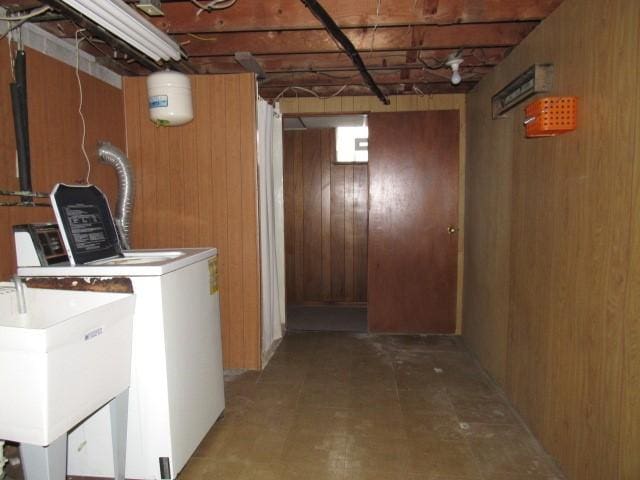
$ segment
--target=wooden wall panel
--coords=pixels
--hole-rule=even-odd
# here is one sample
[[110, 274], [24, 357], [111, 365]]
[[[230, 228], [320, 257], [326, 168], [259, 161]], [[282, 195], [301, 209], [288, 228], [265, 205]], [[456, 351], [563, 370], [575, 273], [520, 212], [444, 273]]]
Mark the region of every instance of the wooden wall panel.
[[[332, 187], [331, 176], [332, 166], [331, 162], [325, 161], [321, 161], [321, 235], [323, 239], [331, 238], [332, 230]], [[330, 241], [323, 241], [321, 245], [322, 271], [322, 279], [331, 279], [334, 272], [332, 268], [332, 245]], [[333, 158], [333, 150], [335, 143], [328, 141], [320, 142], [320, 157], [325, 159], [329, 158]], [[322, 281], [322, 287], [321, 298], [325, 301], [332, 298], [332, 281]]]
[[353, 259], [354, 257], [353, 268], [354, 272], [353, 279], [353, 294], [354, 298], [367, 298], [367, 287], [368, 227], [368, 168], [358, 166], [353, 168], [353, 196], [354, 200], [353, 207]]
[[[630, 480], [640, 475], [640, 457], [637, 453], [640, 445], [640, 294], [640, 228], [640, 222], [636, 219], [632, 224], [629, 264], [631, 268], [627, 284], [626, 311], [623, 330], [622, 385], [620, 428], [619, 475], [620, 480]], [[633, 201], [631, 211], [636, 212], [640, 211], [640, 100], [640, 83], [636, 83], [635, 132], [635, 150], [633, 174]], [[640, 34], [637, 38], [638, 45], [636, 49], [636, 66], [640, 68]]]
[[345, 223], [346, 219], [345, 212], [345, 198], [346, 190], [345, 167], [332, 168], [330, 179], [331, 184], [330, 219], [330, 237], [329, 246], [331, 254], [331, 269], [330, 286], [331, 298], [344, 298], [346, 294], [345, 281], [345, 262], [346, 246]]
[[288, 304], [323, 303], [353, 303], [365, 302], [367, 297], [366, 258], [368, 175], [366, 166], [337, 165], [333, 163], [335, 156], [335, 131], [331, 129], [312, 129], [304, 131], [288, 131], [284, 133], [284, 175], [287, 300]]
[[[466, 139], [466, 94], [449, 94], [447, 95], [412, 95], [390, 96], [390, 105], [385, 106], [375, 96], [341, 96], [328, 99], [321, 99], [305, 97], [287, 98], [281, 98], [280, 103], [281, 111], [286, 114], [311, 114], [318, 113], [323, 114], [418, 111], [443, 110], [458, 110], [460, 114], [459, 159], [459, 179], [458, 224], [459, 228], [458, 243], [457, 303], [456, 314], [456, 333], [461, 333], [462, 315], [463, 308], [462, 301], [462, 289], [464, 277], [464, 266], [465, 204], [464, 200], [465, 190]], [[360, 239], [355, 245], [363, 245]]]
[[287, 114], [302, 113], [306, 114], [321, 113], [331, 114], [336, 113], [398, 112], [403, 111], [418, 111], [464, 109], [465, 101], [465, 94], [447, 94], [443, 95], [411, 95], [389, 96], [390, 105], [383, 105], [376, 96], [341, 96], [323, 100], [311, 97], [286, 97], [279, 100], [282, 113]]
[[[511, 230], [510, 225], [511, 203], [512, 137], [513, 124], [509, 121], [495, 121], [488, 124], [491, 114], [491, 103], [480, 95], [470, 95], [467, 107], [468, 140], [465, 223], [467, 241], [465, 247], [464, 314], [462, 333], [467, 345], [481, 360], [483, 365], [503, 388], [506, 380], [506, 367], [509, 303], [509, 259]], [[495, 82], [488, 90], [498, 91], [501, 87]], [[491, 132], [485, 135], [478, 128]]]
[[219, 275], [224, 367], [260, 369], [260, 281], [258, 251], [257, 173], [256, 152], [256, 94], [254, 77], [249, 74], [192, 77], [194, 121], [184, 126], [158, 129], [148, 118], [145, 78], [125, 78], [124, 89], [128, 154], [134, 166], [138, 199], [133, 214], [133, 247], [138, 248], [195, 247], [217, 247], [219, 254]]
[[[48, 193], [56, 182], [76, 183], [84, 181], [87, 167], [80, 147], [82, 135], [80, 118], [78, 114], [79, 92], [73, 68], [33, 50], [27, 49], [28, 98], [32, 181], [34, 190]], [[86, 121], [86, 147], [91, 163], [90, 181], [102, 189], [114, 206], [116, 200], [117, 182], [114, 170], [97, 162], [96, 145], [98, 140], [107, 140], [120, 148], [125, 149], [124, 119], [121, 91], [95, 78], [80, 72], [83, 89], [83, 110]], [[18, 189], [18, 181], [16, 177], [14, 132], [9, 87], [11, 76], [9, 67], [8, 50], [3, 43], [4, 48], [0, 49], [0, 136], [0, 189]], [[51, 208], [0, 207], [0, 278], [5, 279], [15, 273], [15, 256], [11, 228], [14, 224], [55, 220]]]
[[322, 223], [323, 216], [322, 207], [322, 162], [330, 160], [321, 158], [322, 143], [329, 141], [331, 130], [310, 130], [303, 134], [302, 163], [303, 206], [302, 211], [303, 262], [302, 267], [304, 278], [302, 297], [303, 301], [321, 301], [323, 288], [323, 268], [322, 245], [327, 239], [323, 238]]
[[[521, 43], [468, 97], [469, 115], [466, 272], [463, 333], [465, 341], [495, 378], [504, 384], [507, 393], [542, 442], [572, 480], [639, 479], [640, 422], [638, 293], [640, 248], [638, 206], [640, 156], [637, 149], [640, 104], [637, 82], [640, 3], [627, 1], [567, 0]], [[555, 66], [553, 94], [579, 96], [579, 126], [576, 132], [554, 138], [524, 139], [521, 106], [504, 120], [490, 120], [490, 96], [532, 63], [552, 62]]]

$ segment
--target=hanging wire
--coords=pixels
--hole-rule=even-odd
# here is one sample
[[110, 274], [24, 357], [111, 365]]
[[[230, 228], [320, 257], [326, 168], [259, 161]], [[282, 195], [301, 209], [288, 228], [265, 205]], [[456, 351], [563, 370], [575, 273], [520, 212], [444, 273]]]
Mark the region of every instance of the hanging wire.
[[292, 72], [288, 71], [276, 72], [268, 72], [269, 79], [264, 83], [266, 84], [275, 77], [289, 76], [294, 79], [296, 73], [306, 73], [329, 78], [346, 82], [350, 82], [358, 78], [360, 78], [360, 74], [351, 75], [347, 76], [341, 75], [337, 75], [324, 71], [308, 70], [298, 71]]
[[9, 16], [0, 16], [0, 21], [10, 22], [7, 31], [0, 35], [0, 41], [6, 37], [14, 30], [20, 27], [30, 19], [40, 15], [52, 9], [48, 6], [44, 6], [33, 11], [28, 14], [23, 15]]
[[[418, 51], [418, 61], [423, 64], [424, 67], [431, 70], [437, 70], [444, 67], [446, 63], [449, 58], [449, 55], [443, 59], [439, 59], [431, 56], [428, 60], [435, 62], [430, 64], [425, 59], [421, 58], [421, 51]], [[458, 48], [453, 55], [455, 57], [460, 57], [463, 52], [463, 48]]]
[[48, 6], [44, 6], [24, 15], [8, 16], [0, 16], [0, 21], [14, 22], [15, 21], [26, 21], [32, 18], [42, 14], [52, 9]]
[[383, 0], [377, 0], [376, 9], [376, 20], [373, 27], [372, 34], [371, 42], [369, 52], [369, 58], [371, 58], [372, 54], [373, 54], [376, 34], [378, 26], [379, 18], [380, 18], [381, 2]]
[[1, 35], [0, 36], [0, 40], [4, 39], [6, 37], [14, 30], [18, 28], [28, 21], [26, 20], [21, 20], [14, 24], [10, 24], [10, 25], [7, 31]]
[[417, 94], [420, 96], [426, 96], [426, 95], [420, 88], [415, 85], [413, 85], [412, 90]]
[[75, 31], [76, 54], [75, 76], [77, 80], [79, 92], [79, 101], [78, 112], [81, 120], [82, 130], [81, 149], [87, 166], [87, 170], [85, 178], [85, 184], [89, 184], [89, 180], [91, 172], [91, 164], [85, 147], [86, 137], [86, 121], [82, 110], [83, 104], [83, 91], [82, 84], [79, 72], [79, 68], [80, 44], [84, 39], [79, 38], [79, 33], [84, 32], [86, 29], [79, 29]]
[[294, 86], [288, 86], [283, 90], [274, 98], [274, 102], [280, 99], [287, 91], [292, 90], [296, 93], [297, 98], [297, 91], [302, 91], [308, 93], [317, 98], [321, 100], [325, 100], [336, 97], [342, 93], [350, 84], [344, 84], [339, 90], [332, 94], [328, 96], [321, 96], [314, 91], [310, 89], [304, 87]]
[[202, 2], [197, 0], [189, 0], [200, 9], [196, 15], [200, 15], [204, 10], [209, 13], [215, 10], [220, 10], [228, 8], [235, 4], [237, 0], [213, 0], [207, 3]]
[[203, 41], [214, 41], [218, 40], [217, 38], [213, 37], [205, 37], [195, 34], [191, 33], [187, 33], [187, 36]]
[[12, 79], [12, 81], [15, 81], [15, 55], [12, 46], [12, 35], [9, 30], [7, 38], [7, 42], [9, 53], [9, 57], [10, 71]]

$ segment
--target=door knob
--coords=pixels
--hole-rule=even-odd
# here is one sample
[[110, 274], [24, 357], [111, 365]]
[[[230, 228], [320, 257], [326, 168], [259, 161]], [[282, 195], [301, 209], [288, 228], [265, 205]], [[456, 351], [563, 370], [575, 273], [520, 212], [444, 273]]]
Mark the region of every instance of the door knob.
[[447, 231], [450, 235], [455, 233], [458, 232], [458, 228], [452, 225], [450, 225], [447, 227]]

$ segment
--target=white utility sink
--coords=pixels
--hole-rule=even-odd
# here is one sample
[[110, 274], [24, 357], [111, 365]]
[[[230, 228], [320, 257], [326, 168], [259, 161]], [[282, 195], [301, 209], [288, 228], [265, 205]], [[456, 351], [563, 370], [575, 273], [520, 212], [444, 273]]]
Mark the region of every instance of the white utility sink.
[[16, 291], [13, 284], [0, 282], [0, 439], [42, 446], [48, 445], [116, 396], [128, 388], [130, 380], [132, 318], [135, 304], [135, 295], [127, 294], [25, 288], [27, 314], [19, 314]]

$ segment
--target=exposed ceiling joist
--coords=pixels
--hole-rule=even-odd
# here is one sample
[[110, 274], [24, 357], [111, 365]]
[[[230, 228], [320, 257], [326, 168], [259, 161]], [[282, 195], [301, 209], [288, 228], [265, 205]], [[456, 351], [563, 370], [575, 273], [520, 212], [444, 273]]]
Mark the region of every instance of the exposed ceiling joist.
[[[350, 59], [343, 53], [320, 53], [316, 54], [253, 55], [267, 73], [288, 72], [296, 73], [309, 72], [322, 72], [349, 71], [353, 70], [353, 65]], [[367, 52], [362, 56], [369, 70], [385, 69], [425, 69], [424, 63], [417, 61], [410, 63], [406, 62], [407, 52], [402, 50], [379, 52]], [[495, 48], [466, 49], [461, 53], [467, 67], [482, 66], [495, 66], [504, 58], [509, 50], [508, 46]], [[205, 57], [198, 57], [192, 58], [192, 62], [201, 67], [207, 68], [209, 72], [225, 71], [232, 72], [240, 71], [232, 55], [209, 58]], [[414, 51], [415, 56], [430, 64], [438, 64], [445, 60], [448, 54], [457, 51], [457, 49], [445, 49], [441, 50], [430, 50]]]
[[234, 60], [246, 71], [255, 73], [259, 81], [263, 80], [267, 77], [262, 67], [256, 60], [254, 56], [249, 52], [236, 52], [234, 55]]
[[[428, 93], [465, 93], [496, 65], [560, 4], [560, 0], [318, 0], [354, 47], [363, 64], [384, 94]], [[359, 77], [352, 60], [309, 12], [300, 0], [237, 0], [230, 8], [208, 12], [202, 11], [190, 0], [161, 0], [164, 17], [146, 18], [177, 41], [189, 56], [189, 63], [198, 74], [238, 73], [246, 70], [235, 59], [235, 52], [251, 52], [252, 70], [265, 72], [267, 80], [260, 83], [260, 94], [266, 98], [272, 98], [291, 86], [284, 95], [307, 95], [332, 96], [340, 89], [340, 95], [364, 95], [370, 93]], [[114, 42], [109, 45], [103, 42], [98, 34], [86, 31], [80, 47], [114, 70], [125, 75], [144, 75], [158, 67], [143, 58], [138, 59], [124, 46]], [[57, 37], [72, 39], [82, 21], [62, 15], [60, 11], [53, 11], [33, 21]], [[447, 56], [459, 50], [464, 62], [460, 68], [462, 83], [456, 86], [449, 82], [451, 72], [443, 63]], [[40, 0], [0, 0], [0, 6], [11, 12], [24, 12], [42, 6]], [[136, 0], [125, 0], [135, 9]]]
[[[345, 88], [333, 86], [321, 86], [309, 87], [308, 89], [313, 91], [315, 95], [325, 98], [333, 97], [340, 90], [340, 96], [357, 96], [370, 95], [370, 91], [367, 86], [359, 85], [350, 85]], [[440, 83], [435, 84], [417, 84], [418, 91], [426, 95], [437, 94], [451, 93], [450, 84]], [[283, 88], [263, 87], [259, 90], [263, 98], [275, 98], [283, 92]], [[401, 95], [407, 92], [404, 91], [405, 84], [398, 84], [391, 86], [384, 86], [382, 87], [389, 96], [394, 95]], [[290, 89], [285, 96], [302, 97], [310, 97], [314, 95], [302, 90]], [[457, 92], [462, 93], [470, 91], [476, 83], [463, 81], [458, 87]], [[412, 93], [418, 93], [413, 88], [412, 84]]]
[[[376, 0], [325, 0], [322, 4], [341, 28], [370, 26], [437, 25], [507, 22], [516, 19], [523, 21], [538, 21], [546, 17], [562, 0], [438, 0], [395, 0], [381, 1], [378, 15]], [[232, 8], [211, 13], [196, 15], [197, 10], [190, 1], [162, 2], [165, 17], [150, 20], [159, 27], [174, 34], [194, 32], [204, 33], [208, 32], [255, 31], [317, 28], [317, 24], [298, 0], [262, 1], [238, 1]]]
[[388, 105], [389, 101], [385, 94], [382, 92], [368, 71], [357, 50], [350, 39], [344, 34], [340, 28], [317, 0], [300, 0], [324, 26], [331, 38], [343, 48], [345, 52], [350, 58], [365, 82], [373, 93], [378, 97], [383, 104]]
[[[457, 25], [444, 28], [431, 26], [372, 28], [343, 30], [346, 36], [363, 55], [371, 51], [413, 50], [426, 49], [507, 47], [518, 44], [538, 23], [532, 22], [517, 22], [519, 23]], [[214, 34], [205, 36], [198, 35], [179, 36], [179, 41], [190, 57], [225, 55], [238, 51], [251, 51], [254, 55], [275, 54], [291, 54], [340, 52], [341, 49], [326, 31], [317, 29], [304, 31], [254, 32]]]
[[[284, 87], [290, 85], [323, 86], [341, 86], [347, 84], [362, 84], [362, 79], [355, 69], [351, 72], [344, 72], [338, 75], [324, 73], [272, 74], [262, 83], [262, 87]], [[378, 85], [389, 85], [401, 83], [407, 83], [411, 84], [418, 83], [449, 83], [451, 74], [450, 70], [444, 68], [437, 71], [406, 70], [402, 71], [371, 71], [371, 76]], [[488, 72], [491, 68], [479, 69], [472, 75], [466, 77], [467, 81], [476, 81]]]

